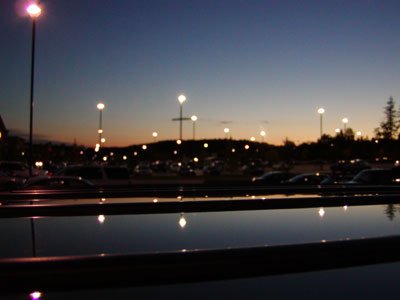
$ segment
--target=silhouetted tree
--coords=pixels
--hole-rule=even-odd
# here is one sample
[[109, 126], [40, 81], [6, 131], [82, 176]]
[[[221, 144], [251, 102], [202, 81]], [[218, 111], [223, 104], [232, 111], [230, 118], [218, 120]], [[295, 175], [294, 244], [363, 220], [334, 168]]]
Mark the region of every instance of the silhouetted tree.
[[389, 97], [389, 100], [388, 100], [384, 110], [385, 118], [383, 119], [385, 120], [380, 123], [380, 127], [375, 129], [375, 133], [377, 138], [389, 139], [393, 139], [397, 137], [397, 133], [399, 130], [400, 126], [398, 113], [395, 108], [395, 103], [393, 99], [393, 97]]
[[344, 133], [344, 137], [348, 140], [354, 140], [354, 135], [355, 137], [354, 131], [353, 129], [349, 127], [348, 129], [347, 127]]

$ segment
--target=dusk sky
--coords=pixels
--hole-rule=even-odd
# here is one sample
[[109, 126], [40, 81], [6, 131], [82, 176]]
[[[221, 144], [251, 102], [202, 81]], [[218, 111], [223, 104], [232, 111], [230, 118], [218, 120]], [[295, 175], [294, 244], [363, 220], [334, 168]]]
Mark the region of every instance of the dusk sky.
[[[398, 109], [400, 102], [400, 1], [371, 0], [313, 1], [207, 1], [178, 1], [42, 0], [42, 15], [37, 20], [35, 81], [34, 136], [39, 139], [94, 146], [98, 138], [97, 134], [99, 115], [96, 104], [102, 101], [106, 106], [102, 116], [106, 146], [123, 146], [153, 142], [152, 131], [158, 131], [158, 140], [170, 140], [179, 138], [179, 124], [171, 119], [179, 116], [178, 96], [183, 93], [188, 98], [183, 105], [183, 116], [197, 115], [196, 139], [224, 138], [223, 128], [230, 127], [232, 139], [249, 139], [252, 135], [260, 142], [260, 130], [266, 131], [266, 143], [281, 144], [286, 137], [295, 142], [315, 141], [320, 136], [318, 106], [326, 109], [323, 119], [324, 132], [333, 135], [335, 128], [343, 128], [342, 117], [348, 117], [348, 126], [370, 138], [383, 117], [383, 109], [389, 97], [393, 96]], [[11, 134], [25, 136], [29, 129], [29, 95], [32, 21], [24, 12], [28, 0], [0, 0], [0, 113]], [[186, 121], [183, 128], [183, 139], [192, 139], [192, 122]]]

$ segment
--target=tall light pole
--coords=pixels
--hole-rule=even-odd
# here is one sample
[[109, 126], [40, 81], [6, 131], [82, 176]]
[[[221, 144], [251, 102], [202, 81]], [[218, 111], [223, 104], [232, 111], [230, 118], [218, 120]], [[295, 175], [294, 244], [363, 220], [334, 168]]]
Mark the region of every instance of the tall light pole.
[[182, 140], [182, 105], [183, 107], [182, 103], [186, 101], [186, 97], [184, 95], [180, 95], [178, 98], [178, 100], [180, 104], [180, 119], [179, 117], [180, 124], [179, 139]]
[[261, 131], [260, 134], [262, 138], [262, 141], [263, 143], [266, 135], [266, 132], [265, 131]]
[[195, 140], [195, 124], [198, 119], [199, 118], [195, 115], [191, 116], [191, 119], [193, 123], [193, 140]]
[[101, 145], [102, 141], [102, 135], [103, 131], [102, 126], [102, 111], [104, 110], [105, 106], [103, 103], [99, 103], [97, 104], [97, 108], [99, 111], [99, 127], [98, 132], [99, 136], [99, 140], [98, 144]]
[[226, 136], [226, 139], [228, 139], [228, 135], [230, 131], [230, 129], [228, 128], [224, 128], [224, 132]]
[[356, 135], [360, 141], [362, 139], [361, 135], [362, 137], [362, 135], [361, 131], [357, 131], [356, 134]]
[[323, 114], [325, 113], [325, 109], [323, 108], [319, 108], [317, 111], [320, 116], [320, 138], [322, 138], [323, 132]]
[[35, 41], [36, 21], [37, 17], [41, 14], [41, 8], [36, 4], [34, 3], [29, 5], [26, 9], [32, 20], [32, 36], [31, 59], [31, 68], [30, 91], [30, 114], [29, 137], [29, 158], [28, 156], [29, 164], [29, 176], [32, 177], [32, 160], [33, 160], [32, 156], [33, 140], [32, 142], [33, 134], [33, 114], [34, 100], [33, 102], [34, 96], [34, 73], [35, 51]]
[[158, 141], [157, 140], [158, 133], [157, 132], [153, 132], [152, 135], [154, 139], [154, 142]]
[[343, 118], [342, 121], [344, 125], [344, 132], [342, 133], [346, 134], [346, 125], [349, 121], [348, 118]]

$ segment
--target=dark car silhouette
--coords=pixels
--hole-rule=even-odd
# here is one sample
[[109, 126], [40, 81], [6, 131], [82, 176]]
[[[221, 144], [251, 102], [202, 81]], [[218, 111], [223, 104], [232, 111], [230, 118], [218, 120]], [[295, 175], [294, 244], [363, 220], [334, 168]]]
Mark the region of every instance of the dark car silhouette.
[[257, 184], [268, 185], [278, 185], [283, 183], [289, 179], [290, 178], [294, 176], [293, 174], [287, 172], [277, 171], [272, 171], [267, 173], [266, 173], [261, 176], [252, 178], [252, 181]]
[[347, 182], [347, 184], [374, 185], [387, 185], [400, 184], [400, 167], [395, 167], [391, 169], [372, 169], [364, 170], [358, 173], [351, 181]]

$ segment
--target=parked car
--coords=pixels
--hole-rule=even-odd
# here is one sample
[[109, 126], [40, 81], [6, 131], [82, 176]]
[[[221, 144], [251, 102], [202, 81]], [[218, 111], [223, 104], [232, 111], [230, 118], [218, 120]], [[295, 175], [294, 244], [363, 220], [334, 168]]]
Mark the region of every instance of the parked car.
[[125, 167], [118, 166], [88, 165], [72, 165], [63, 169], [55, 174], [55, 176], [65, 176], [80, 177], [86, 179], [99, 186], [126, 185], [130, 185], [132, 183], [128, 169]]
[[183, 164], [183, 165], [179, 167], [178, 174], [176, 175], [181, 176], [196, 176], [196, 174], [194, 170], [191, 166], [187, 164]]
[[321, 183], [323, 185], [344, 184], [348, 181], [352, 180], [353, 176], [348, 174], [337, 173], [333, 173], [333, 174], [328, 175], [328, 177], [322, 180]]
[[203, 167], [203, 171], [204, 175], [219, 175], [223, 172], [225, 165], [224, 161], [216, 160], [215, 160], [208, 163]]
[[153, 171], [152, 170], [148, 164], [137, 164], [134, 169], [134, 173], [135, 175], [144, 176], [148, 176], [152, 175]]
[[287, 184], [296, 185], [317, 185], [321, 184], [321, 181], [328, 177], [326, 176], [328, 175], [317, 173], [312, 173], [308, 174], [302, 174], [295, 176], [291, 178], [286, 182]]
[[283, 183], [295, 175], [292, 174], [287, 172], [279, 171], [272, 171], [267, 173], [266, 173], [261, 176], [257, 177], [253, 177], [252, 180], [255, 183], [265, 185], [278, 185]]
[[22, 186], [26, 180], [25, 178], [16, 176], [11, 176], [1, 171], [0, 172], [0, 190], [12, 190]]
[[335, 163], [331, 166], [331, 171], [334, 173], [342, 173], [355, 174], [365, 169], [370, 169], [371, 167], [369, 163], [363, 160], [359, 159], [356, 159], [352, 160], [341, 160]]
[[389, 169], [381, 169], [377, 168], [375, 169], [364, 170], [360, 172], [350, 181], [346, 182], [348, 184], [357, 184], [362, 185], [366, 184], [371, 185], [385, 185], [400, 184], [400, 167], [396, 167]]
[[[29, 166], [26, 164], [22, 162], [16, 161], [0, 161], [0, 171], [10, 176], [28, 178], [29, 176]], [[47, 175], [47, 171], [42, 169], [32, 168], [32, 176], [42, 176]]]
[[70, 189], [77, 188], [75, 189], [88, 188], [94, 188], [95, 184], [81, 177], [63, 176], [39, 176], [28, 179], [23, 188], [26, 189]]
[[244, 176], [245, 175], [261, 176], [264, 172], [264, 170], [263, 166], [256, 162], [252, 162], [243, 166], [242, 166], [241, 170]]

